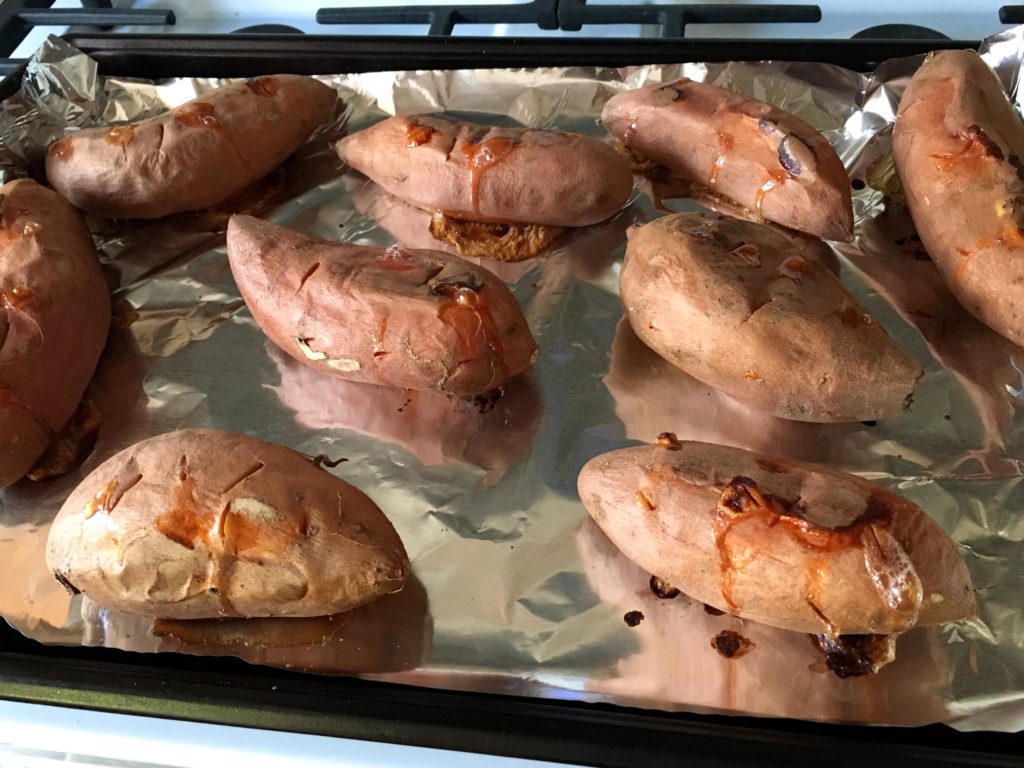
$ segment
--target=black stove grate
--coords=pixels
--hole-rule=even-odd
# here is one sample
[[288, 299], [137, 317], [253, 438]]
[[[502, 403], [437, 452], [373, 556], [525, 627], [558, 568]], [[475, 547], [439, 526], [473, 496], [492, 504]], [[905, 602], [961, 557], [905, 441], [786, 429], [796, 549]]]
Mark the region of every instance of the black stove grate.
[[660, 25], [663, 38], [684, 38], [687, 24], [750, 24], [773, 23], [818, 23], [822, 16], [820, 7], [816, 5], [704, 5], [700, 4], [668, 5], [657, 4], [636, 6], [622, 5], [605, 5], [587, 6], [587, 0], [559, 0], [558, 17], [561, 30], [578, 31], [585, 25], [632, 24]]
[[81, 0], [82, 8], [52, 8], [53, 0], [0, 0], [0, 74], [5, 74], [19, 64], [20, 60], [8, 58], [35, 26], [92, 26], [102, 29], [123, 25], [172, 25], [176, 22], [174, 14], [171, 10], [149, 9], [113, 9], [111, 0]]
[[663, 38], [683, 38], [687, 24], [695, 23], [717, 23], [732, 24], [817, 22], [821, 20], [821, 8], [816, 5], [703, 5], [699, 4], [605, 5], [588, 6], [586, 0], [533, 0], [529, 3], [498, 5], [375, 7], [341, 7], [320, 9], [316, 15], [317, 22], [323, 24], [429, 24], [429, 35], [440, 36], [452, 34], [456, 24], [486, 24], [515, 23], [536, 24], [540, 29], [549, 30], [580, 31], [584, 25], [645, 24], [661, 26]]
[[560, 0], [532, 0], [528, 3], [487, 5], [432, 6], [382, 7], [354, 7], [322, 8], [316, 12], [317, 23], [334, 25], [343, 24], [429, 24], [428, 36], [451, 36], [456, 24], [494, 24], [509, 23], [536, 24], [540, 29], [555, 30], [559, 28], [558, 11]]

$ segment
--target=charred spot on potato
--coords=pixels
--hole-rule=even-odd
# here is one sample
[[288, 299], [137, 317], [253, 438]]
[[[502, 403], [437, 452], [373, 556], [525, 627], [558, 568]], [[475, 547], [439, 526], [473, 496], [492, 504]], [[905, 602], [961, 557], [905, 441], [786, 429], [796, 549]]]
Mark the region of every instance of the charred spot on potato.
[[58, 571], [54, 571], [52, 575], [57, 582], [72, 596], [80, 594], [81, 592], [65, 575]]
[[504, 394], [504, 387], [497, 387], [489, 391], [479, 395], [473, 396], [469, 401], [472, 406], [477, 412], [482, 414], [491, 412]]
[[997, 160], [1004, 160], [1004, 154], [1002, 150], [985, 132], [978, 124], [973, 124], [968, 127], [964, 133], [964, 137], [970, 141], [978, 145], [981, 149], [983, 156], [993, 158]]
[[892, 660], [893, 652], [893, 637], [889, 635], [841, 635], [833, 638], [826, 634], [816, 634], [810, 636], [812, 643], [824, 657], [827, 668], [841, 679], [861, 676], [874, 673], [882, 666]]
[[645, 618], [643, 612], [636, 610], [632, 610], [623, 615], [623, 619], [627, 626], [632, 628], [638, 626]]
[[651, 592], [659, 599], [673, 599], [677, 597], [681, 594], [680, 590], [676, 588], [665, 580], [652, 574], [649, 581], [649, 587]]
[[725, 658], [730, 659], [740, 658], [748, 653], [756, 647], [754, 643], [742, 635], [732, 630], [724, 630], [712, 638], [710, 646]]
[[725, 611], [723, 611], [715, 607], [705, 603], [703, 605], [703, 609], [706, 614], [713, 616], [720, 616], [725, 615]]
[[550, 247], [564, 232], [564, 228], [537, 224], [488, 222], [477, 222], [438, 212], [431, 219], [429, 227], [431, 235], [438, 240], [453, 245], [462, 256], [495, 259], [502, 261], [517, 262], [539, 255]]
[[681, 449], [682, 443], [673, 432], [662, 432], [657, 436], [656, 443], [659, 447], [673, 451], [677, 451]]

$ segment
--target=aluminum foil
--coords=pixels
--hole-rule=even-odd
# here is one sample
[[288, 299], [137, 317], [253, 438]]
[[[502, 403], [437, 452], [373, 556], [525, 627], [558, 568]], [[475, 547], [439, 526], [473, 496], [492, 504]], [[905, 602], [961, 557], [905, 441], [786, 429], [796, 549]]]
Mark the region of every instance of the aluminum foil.
[[[253, 195], [253, 204], [279, 223], [331, 240], [430, 247], [423, 214], [387, 196], [336, 161], [325, 140], [394, 113], [441, 111], [504, 123], [602, 133], [597, 120], [603, 102], [618, 91], [683, 75], [723, 85], [790, 110], [824, 132], [853, 173], [858, 238], [836, 250], [842, 279], [877, 319], [927, 370], [910, 413], [878, 424], [816, 425], [787, 422], [751, 412], [670, 367], [641, 345], [621, 321], [617, 284], [627, 225], [660, 215], [640, 193], [613, 221], [576, 234], [548, 256], [523, 265], [495, 265], [521, 301], [543, 353], [533, 371], [513, 382], [495, 409], [486, 415], [442, 398], [325, 378], [285, 357], [263, 338], [242, 302], [225, 261], [223, 209], [138, 225], [91, 221], [104, 265], [115, 284], [116, 324], [89, 396], [105, 416], [94, 452], [80, 469], [51, 483], [21, 483], [0, 495], [0, 612], [18, 630], [45, 643], [104, 645], [132, 650], [232, 655], [262, 663], [329, 673], [354, 673], [418, 685], [625, 704], [651, 708], [900, 725], [946, 722], [963, 729], [1017, 730], [1024, 727], [1024, 525], [1022, 373], [1024, 354], [958, 308], [917, 243], [892, 172], [888, 141], [900, 93], [920, 59], [887, 61], [868, 75], [814, 63], [693, 64], [631, 68], [389, 72], [322, 77], [345, 99], [340, 118]], [[911, 631], [899, 640], [896, 661], [873, 677], [841, 680], [826, 672], [808, 637], [710, 613], [683, 597], [660, 599], [649, 590], [649, 576], [621, 555], [589, 520], [576, 494], [576, 473], [590, 457], [661, 433], [732, 444], [859, 473], [918, 502], [954, 537], [967, 560], [978, 594], [980, 618], [957, 625]], [[241, 430], [307, 453], [348, 457], [334, 472], [367, 491], [394, 521], [411, 555], [415, 577], [405, 591], [348, 615], [319, 620], [165, 623], [119, 615], [67, 595], [47, 572], [42, 555], [49, 523], [72, 486], [97, 463], [136, 440], [172, 429], [199, 425]], [[52, 38], [31, 64], [23, 89], [0, 112], [0, 166], [5, 177], [33, 172], [45, 143], [64, 131], [152, 114], [220, 85], [218, 80], [186, 79], [157, 83], [100, 77], [90, 59]], [[985, 54], [1018, 100], [1024, 36], [1019, 28], [986, 41]], [[711, 638], [730, 628], [754, 643], [748, 654], [727, 661], [711, 648]], [[634, 610], [644, 618], [631, 628], [623, 617]]]

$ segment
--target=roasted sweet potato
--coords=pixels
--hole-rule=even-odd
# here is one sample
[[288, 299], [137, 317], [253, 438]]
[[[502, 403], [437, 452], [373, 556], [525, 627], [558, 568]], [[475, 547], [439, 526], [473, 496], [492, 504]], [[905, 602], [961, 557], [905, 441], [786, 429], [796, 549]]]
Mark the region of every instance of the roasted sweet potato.
[[[343, 139], [335, 146], [341, 158], [392, 194], [420, 208], [442, 212], [451, 218], [486, 223], [576, 227], [594, 224], [609, 217], [625, 205], [632, 188], [632, 176], [628, 163], [609, 146], [584, 135], [529, 129], [505, 129], [460, 122], [437, 116], [394, 116]], [[540, 236], [534, 227], [532, 237]]]
[[741, 402], [783, 418], [816, 422], [854, 422], [894, 416], [906, 408], [922, 370], [863, 309], [831, 272], [809, 253], [764, 225], [712, 215], [692, 213], [666, 216], [631, 232], [621, 276], [621, 294], [626, 316], [640, 339], [674, 365]]
[[975, 598], [965, 563], [949, 536], [913, 503], [856, 476], [798, 464], [734, 448], [679, 440], [664, 434], [657, 445], [623, 449], [599, 456], [585, 465], [579, 476], [579, 494], [591, 515], [623, 553], [651, 574], [656, 574], [694, 599], [738, 616], [785, 629], [830, 635], [899, 633], [911, 627], [962, 620], [975, 614]]
[[667, 84], [654, 85], [618, 94], [605, 103], [601, 121], [631, 154], [657, 164], [646, 171], [657, 173], [662, 165], [677, 179], [685, 196], [710, 192], [731, 199], [755, 216], [830, 240], [851, 240], [853, 222], [850, 181], [842, 162], [827, 140], [802, 120], [765, 103], [725, 89], [684, 78]]
[[93, 373], [105, 343], [110, 322], [110, 297], [91, 238], [76, 211], [54, 192], [29, 180], [17, 180], [0, 187], [0, 396], [0, 488], [9, 485], [25, 475], [72, 416]]
[[105, 606], [129, 613], [175, 619], [275, 616], [317, 616], [343, 612], [400, 589], [410, 566], [400, 538], [378, 507], [362, 492], [320, 468], [302, 454], [240, 434], [214, 430], [184, 430], [151, 438], [121, 451], [91, 472], [67, 499], [49, 531], [46, 558], [49, 569], [62, 584]]
[[134, 123], [86, 130], [68, 135], [50, 145], [45, 167], [50, 183], [73, 204], [93, 214], [106, 217], [152, 219], [183, 211], [207, 208], [236, 195], [272, 171], [309, 138], [312, 132], [331, 118], [337, 99], [335, 90], [311, 78], [293, 75], [276, 75], [232, 83], [159, 116]]
[[1024, 126], [1012, 107], [998, 78], [977, 54], [963, 49], [931, 53], [910, 81], [902, 97], [893, 136], [893, 155], [914, 222], [922, 241], [956, 298], [977, 318], [1018, 345], [1024, 342]]
[[478, 395], [499, 386], [531, 365], [538, 350], [519, 305], [505, 284], [486, 269], [441, 252], [345, 245], [313, 239], [249, 216], [233, 216], [228, 225], [227, 244], [232, 271], [245, 301], [261, 329], [279, 347], [306, 365], [353, 380], [413, 389], [433, 389], [460, 396]]

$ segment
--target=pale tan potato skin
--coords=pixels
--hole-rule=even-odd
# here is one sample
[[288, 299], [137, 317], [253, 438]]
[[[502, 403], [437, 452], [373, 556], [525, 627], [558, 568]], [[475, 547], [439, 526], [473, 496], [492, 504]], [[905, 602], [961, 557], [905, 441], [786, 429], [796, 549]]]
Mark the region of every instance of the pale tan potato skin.
[[[975, 600], [967, 568], [955, 545], [938, 526], [913, 503], [857, 477], [708, 443], [682, 442], [675, 451], [657, 445], [628, 448], [598, 456], [583, 467], [578, 482], [580, 495], [590, 514], [623, 553], [647, 571], [661, 577], [691, 597], [729, 613], [769, 625], [807, 633], [848, 634], [895, 634], [914, 626], [956, 621], [975, 615]], [[721, 508], [728, 485], [741, 477], [788, 507], [799, 500], [799, 511], [774, 516], [750, 510], [736, 514]]]
[[626, 317], [640, 339], [672, 364], [743, 403], [782, 418], [822, 423], [863, 421], [896, 416], [906, 408], [922, 369], [851, 296], [833, 274], [807, 251], [764, 225], [713, 215], [693, 213], [665, 216], [631, 232], [619, 285]]
[[0, 487], [5, 487], [24, 476], [76, 410], [106, 342], [111, 313], [110, 298], [92, 240], [77, 212], [56, 193], [29, 180], [17, 180], [0, 187]]
[[364, 493], [322, 469], [300, 453], [244, 435], [216, 430], [183, 430], [148, 439], [119, 452], [88, 475], [65, 502], [51, 528], [47, 544], [47, 566], [59, 580], [104, 606], [128, 613], [174, 619], [275, 616], [321, 616], [346, 611], [400, 589], [409, 569], [405, 548], [388, 519]]
[[913, 77], [902, 97], [893, 136], [893, 156], [914, 222], [923, 243], [955, 297], [975, 317], [1016, 344], [1024, 344], [1024, 127], [1011, 105], [998, 78], [975, 52], [953, 50], [931, 53]]
[[110, 218], [153, 219], [175, 213], [206, 208], [234, 196], [271, 172], [306, 141], [312, 132], [331, 118], [338, 98], [335, 90], [313, 79], [295, 75], [275, 75], [229, 84], [161, 115], [125, 126], [95, 128], [71, 134], [51, 144], [45, 161], [48, 181], [73, 204], [92, 214]]
[[337, 244], [310, 238], [253, 217], [233, 216], [228, 225], [227, 242], [230, 265], [242, 295], [260, 328], [276, 345], [302, 363], [353, 380], [420, 390], [435, 389], [452, 395], [471, 396], [490, 391], [530, 366], [539, 352], [517, 300], [501, 280], [482, 267], [441, 252]]
[[765, 103], [719, 87], [682, 79], [666, 84], [654, 85], [618, 94], [606, 102], [601, 119], [606, 128], [631, 151], [669, 169], [683, 183], [693, 188], [704, 188], [732, 200], [762, 218], [830, 240], [850, 241], [853, 221], [850, 180], [842, 162], [827, 140], [804, 121]]
[[424, 115], [391, 117], [341, 140], [334, 146], [342, 159], [390, 193], [418, 207], [474, 221], [538, 224], [560, 227], [580, 227], [603, 221], [625, 206], [634, 184], [629, 163], [607, 144], [579, 134], [529, 129], [497, 128]]

